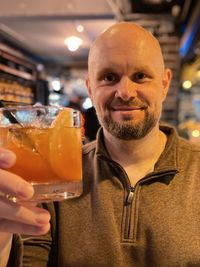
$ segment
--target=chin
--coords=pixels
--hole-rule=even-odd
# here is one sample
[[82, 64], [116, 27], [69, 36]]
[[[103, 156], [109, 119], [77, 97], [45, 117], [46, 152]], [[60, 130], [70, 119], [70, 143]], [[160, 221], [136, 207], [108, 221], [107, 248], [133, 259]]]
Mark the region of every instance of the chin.
[[138, 120], [140, 119], [128, 118], [124, 118], [122, 119], [117, 119], [119, 120], [113, 119], [112, 120], [113, 122], [117, 124], [122, 126], [125, 125], [134, 126], [138, 124], [143, 123], [144, 120], [142, 119]]

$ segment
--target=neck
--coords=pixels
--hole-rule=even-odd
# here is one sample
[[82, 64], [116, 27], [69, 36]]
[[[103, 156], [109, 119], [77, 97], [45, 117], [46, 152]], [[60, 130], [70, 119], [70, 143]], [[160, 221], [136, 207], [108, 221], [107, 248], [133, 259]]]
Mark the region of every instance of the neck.
[[155, 164], [155, 163], [164, 149], [166, 142], [166, 137], [163, 132], [159, 130], [159, 126], [157, 124], [144, 138], [137, 140], [130, 140], [128, 141], [119, 139], [113, 136], [104, 129], [105, 144], [108, 151], [112, 159], [114, 160], [124, 167], [131, 165], [142, 165], [150, 163]]

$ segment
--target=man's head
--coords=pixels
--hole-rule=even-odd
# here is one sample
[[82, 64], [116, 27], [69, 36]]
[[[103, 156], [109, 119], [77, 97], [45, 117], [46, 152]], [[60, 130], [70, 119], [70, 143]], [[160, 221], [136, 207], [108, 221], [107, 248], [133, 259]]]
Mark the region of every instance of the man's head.
[[88, 62], [88, 79], [86, 82], [89, 95], [92, 100], [96, 110], [98, 118], [105, 131], [116, 137], [124, 140], [139, 139], [143, 137], [151, 131], [158, 123], [160, 116], [163, 102], [167, 93], [171, 77], [171, 73], [169, 69], [165, 70], [162, 53], [158, 42], [153, 35], [141, 27], [132, 23], [122, 22], [114, 25], [100, 35], [93, 44], [90, 50]]

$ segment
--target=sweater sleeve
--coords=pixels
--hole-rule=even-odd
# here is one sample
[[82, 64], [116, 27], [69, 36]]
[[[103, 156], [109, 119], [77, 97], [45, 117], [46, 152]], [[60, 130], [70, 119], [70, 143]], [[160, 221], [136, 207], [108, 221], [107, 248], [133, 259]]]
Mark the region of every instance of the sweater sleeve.
[[23, 247], [22, 240], [20, 235], [14, 235], [13, 238], [12, 243], [12, 247], [10, 253], [9, 261], [8, 262], [7, 267], [22, 267], [22, 261], [23, 251]]
[[52, 203], [48, 208], [47, 205], [43, 205], [43, 207], [49, 210], [51, 214], [51, 229], [47, 234], [39, 236], [30, 236], [14, 235], [9, 260], [7, 267], [48, 267], [54, 267], [56, 266], [55, 262], [57, 253], [56, 248], [57, 248], [56, 244], [52, 240], [52, 235], [54, 235], [55, 228], [55, 224], [52, 222], [55, 222], [55, 212]]
[[37, 237], [29, 236], [22, 236], [16, 235], [13, 240], [12, 247], [8, 264], [8, 267], [43, 267], [52, 266], [48, 263], [51, 262], [51, 239], [50, 232], [45, 235]]

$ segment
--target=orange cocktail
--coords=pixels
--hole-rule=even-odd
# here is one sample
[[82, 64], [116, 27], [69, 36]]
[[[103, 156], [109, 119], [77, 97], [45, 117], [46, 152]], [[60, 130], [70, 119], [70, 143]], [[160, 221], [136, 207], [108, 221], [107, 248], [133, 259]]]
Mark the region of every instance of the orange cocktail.
[[[37, 107], [29, 119], [38, 121], [34, 124], [33, 121], [26, 123], [23, 118], [23, 122], [18, 121], [24, 116], [26, 117], [26, 113], [32, 112], [30, 108], [23, 113], [21, 107], [21, 116], [14, 115], [14, 111], [10, 111], [10, 114], [16, 118], [16, 122], [3, 126], [0, 122], [0, 134], [1, 146], [9, 149], [16, 153], [17, 157], [16, 163], [10, 170], [33, 184], [35, 188], [35, 193], [33, 201], [42, 201], [59, 200], [79, 196], [82, 191], [82, 144], [80, 122], [80, 114], [76, 111], [67, 108], [63, 109], [59, 109], [54, 107]], [[51, 108], [55, 111], [57, 109], [56, 113], [52, 115], [51, 112], [52, 112]], [[42, 121], [37, 117], [42, 115]], [[39, 108], [41, 112], [37, 112]]]

